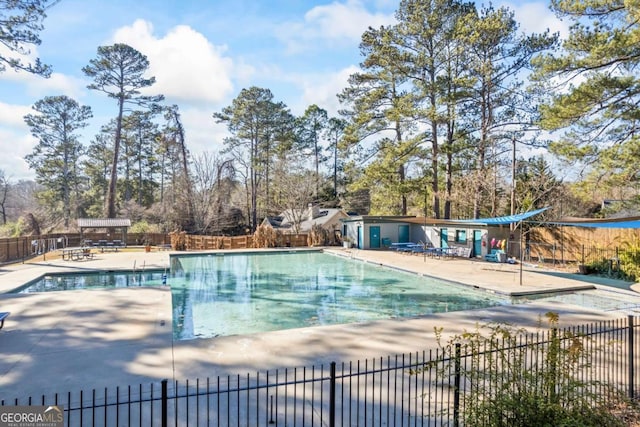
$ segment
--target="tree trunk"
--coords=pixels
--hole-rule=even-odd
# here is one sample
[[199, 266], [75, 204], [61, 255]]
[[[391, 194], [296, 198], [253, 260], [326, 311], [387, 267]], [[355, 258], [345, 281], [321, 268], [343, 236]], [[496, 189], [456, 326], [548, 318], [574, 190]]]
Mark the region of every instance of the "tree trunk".
[[116, 123], [116, 130], [114, 144], [113, 159], [108, 188], [106, 204], [105, 215], [108, 218], [116, 218], [116, 192], [117, 174], [122, 128], [122, 123], [124, 107], [124, 95], [119, 95], [119, 110]]

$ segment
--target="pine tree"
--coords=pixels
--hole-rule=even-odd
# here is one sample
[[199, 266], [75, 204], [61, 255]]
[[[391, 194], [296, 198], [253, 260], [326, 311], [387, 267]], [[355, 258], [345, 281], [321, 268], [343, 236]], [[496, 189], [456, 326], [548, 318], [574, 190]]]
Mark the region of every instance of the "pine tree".
[[89, 89], [100, 91], [117, 100], [118, 112], [116, 119], [113, 154], [105, 211], [106, 218], [114, 218], [116, 214], [116, 187], [118, 176], [118, 164], [120, 156], [120, 148], [122, 136], [123, 119], [128, 105], [132, 105], [157, 110], [157, 103], [164, 99], [163, 95], [151, 96], [140, 95], [140, 90], [155, 84], [155, 77], [148, 78], [144, 77], [149, 67], [149, 63], [146, 57], [138, 51], [125, 44], [115, 44], [111, 46], [99, 46], [97, 58], [90, 61], [90, 65], [84, 67], [83, 72], [89, 77], [93, 78], [94, 83], [87, 85]]
[[45, 193], [40, 195], [47, 201], [47, 206], [55, 206], [61, 201], [64, 226], [68, 228], [72, 213], [72, 205], [79, 202], [79, 187], [81, 183], [82, 177], [78, 162], [84, 150], [75, 132], [87, 126], [87, 120], [92, 117], [91, 107], [87, 106], [82, 106], [72, 99], [65, 96], [50, 96], [37, 101], [33, 107], [36, 114], [28, 114], [24, 118], [32, 133], [38, 140], [38, 144], [34, 147], [33, 152], [24, 158], [35, 172], [37, 182], [45, 188]]
[[640, 79], [637, 70], [640, 60], [638, 49], [640, 45], [640, 8], [637, 1], [607, 0], [595, 0], [587, 2], [571, 0], [551, 1], [551, 7], [559, 17], [571, 21], [570, 34], [562, 43], [562, 48], [558, 53], [541, 56], [536, 61], [536, 78], [553, 96], [541, 110], [541, 125], [548, 130], [565, 130], [558, 140], [550, 146], [550, 150], [575, 166], [581, 166], [595, 175], [588, 179], [597, 182], [600, 188], [619, 182], [636, 183], [640, 181], [637, 171], [637, 159], [640, 154], [640, 140], [638, 136], [638, 118], [640, 114]]

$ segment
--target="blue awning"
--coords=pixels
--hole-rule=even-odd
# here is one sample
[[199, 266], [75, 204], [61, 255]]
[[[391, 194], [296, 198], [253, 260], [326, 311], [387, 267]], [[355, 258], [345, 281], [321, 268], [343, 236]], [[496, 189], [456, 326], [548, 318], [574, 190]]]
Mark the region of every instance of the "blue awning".
[[450, 220], [450, 222], [469, 224], [498, 225], [506, 225], [514, 223], [519, 223], [526, 219], [541, 213], [548, 209], [548, 207], [543, 208], [518, 214], [499, 217], [487, 218], [474, 219], [466, 220]]

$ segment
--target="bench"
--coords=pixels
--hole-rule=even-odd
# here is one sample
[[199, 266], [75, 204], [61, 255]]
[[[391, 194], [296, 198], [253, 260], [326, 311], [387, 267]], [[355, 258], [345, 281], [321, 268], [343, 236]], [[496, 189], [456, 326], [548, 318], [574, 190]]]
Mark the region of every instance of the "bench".
[[0, 329], [2, 329], [3, 328], [5, 319], [10, 315], [10, 312], [0, 312]]
[[85, 259], [93, 259], [93, 253], [91, 249], [92, 248], [83, 248], [82, 257]]

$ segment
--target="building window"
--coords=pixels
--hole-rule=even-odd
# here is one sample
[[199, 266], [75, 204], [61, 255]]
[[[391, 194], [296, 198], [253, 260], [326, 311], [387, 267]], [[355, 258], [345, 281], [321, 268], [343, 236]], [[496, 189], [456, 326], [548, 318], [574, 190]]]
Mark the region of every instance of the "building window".
[[467, 243], [466, 230], [456, 230], [456, 239], [455, 237], [456, 242], [461, 243]]

